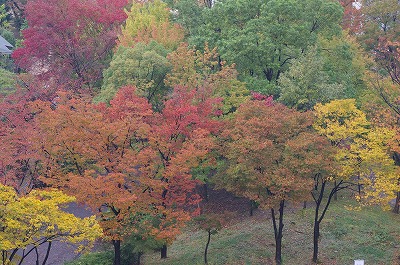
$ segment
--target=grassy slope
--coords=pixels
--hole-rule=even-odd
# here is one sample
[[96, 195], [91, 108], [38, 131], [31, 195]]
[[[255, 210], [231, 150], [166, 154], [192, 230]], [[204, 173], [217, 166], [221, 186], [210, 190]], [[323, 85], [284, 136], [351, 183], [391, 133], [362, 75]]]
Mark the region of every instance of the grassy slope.
[[[336, 264], [341, 265], [354, 263], [353, 259], [364, 259], [367, 265], [389, 264], [400, 265], [400, 216], [388, 212], [384, 212], [379, 208], [367, 208], [360, 211], [346, 210], [346, 204], [350, 202], [342, 200], [331, 205], [321, 227], [320, 256], [321, 264], [331, 265]], [[213, 236], [209, 249], [209, 255], [208, 259], [210, 264], [271, 264], [274, 256], [274, 244], [272, 226], [259, 211], [257, 216], [248, 218], [225, 229]], [[285, 221], [283, 255], [284, 264], [293, 265], [311, 264], [312, 248], [312, 219], [313, 209], [306, 209], [286, 214]], [[147, 254], [143, 260], [145, 265], [172, 264], [202, 264], [204, 247], [206, 240], [206, 233], [202, 231], [189, 230], [181, 235], [169, 249], [169, 258], [161, 262], [158, 254]]]
[[[332, 204], [321, 226], [320, 256], [321, 264], [332, 265], [338, 265], [353, 264], [353, 259], [364, 259], [367, 265], [400, 265], [400, 216], [388, 212], [384, 212], [379, 208], [365, 208], [360, 211], [346, 210], [346, 207], [352, 200], [341, 199]], [[254, 217], [238, 217], [238, 220], [212, 237], [208, 255], [209, 264], [273, 264], [274, 250], [274, 244], [272, 227], [268, 214], [257, 210]], [[311, 264], [312, 246], [312, 228], [313, 208], [303, 210], [287, 210], [285, 218], [283, 257], [285, 265], [306, 265]], [[180, 235], [168, 251], [168, 259], [161, 261], [158, 253], [146, 253], [142, 260], [144, 265], [190, 265], [203, 264], [203, 253], [207, 236], [206, 232], [188, 228], [186, 232]], [[100, 264], [99, 261], [93, 262], [75, 262], [72, 264]]]

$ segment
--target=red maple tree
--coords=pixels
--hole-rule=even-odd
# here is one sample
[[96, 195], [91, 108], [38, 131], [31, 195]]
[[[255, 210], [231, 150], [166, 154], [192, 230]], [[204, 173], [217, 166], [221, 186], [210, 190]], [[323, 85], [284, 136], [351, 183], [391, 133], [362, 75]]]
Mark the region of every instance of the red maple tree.
[[106, 64], [106, 60], [110, 55], [115, 42], [120, 25], [127, 17], [122, 8], [127, 4], [127, 0], [97, 0], [93, 1], [87, 0], [34, 0], [26, 2], [25, 11], [28, 28], [22, 32], [24, 37], [23, 46], [14, 51], [13, 56], [18, 66], [39, 76], [47, 79], [54, 78], [60, 86], [71, 88], [92, 87], [101, 77], [102, 71]]

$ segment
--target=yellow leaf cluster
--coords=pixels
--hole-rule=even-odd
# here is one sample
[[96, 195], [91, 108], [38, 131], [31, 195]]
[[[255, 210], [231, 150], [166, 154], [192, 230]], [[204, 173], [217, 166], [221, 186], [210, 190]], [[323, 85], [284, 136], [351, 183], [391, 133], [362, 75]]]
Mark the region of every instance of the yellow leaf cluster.
[[0, 234], [0, 250], [5, 251], [16, 249], [24, 249], [31, 245], [36, 246], [43, 242], [57, 240], [74, 243], [84, 242], [87, 243], [93, 243], [96, 239], [102, 235], [102, 231], [94, 216], [82, 219], [63, 211], [62, 207], [69, 203], [75, 201], [75, 198], [67, 195], [57, 190], [34, 190], [25, 196], [19, 197], [13, 188], [0, 184], [0, 197], [1, 201], [0, 210], [1, 225]]
[[372, 127], [363, 112], [356, 107], [354, 98], [344, 100], [335, 100], [325, 105], [317, 104], [315, 108], [316, 120], [313, 127], [322, 134], [327, 136], [338, 149], [335, 160], [341, 165], [336, 175], [342, 179], [350, 180], [363, 187], [358, 199], [368, 203], [378, 204], [388, 208], [389, 201], [395, 198], [396, 192], [400, 190], [398, 182], [398, 169], [390, 155], [390, 151], [389, 144], [397, 133], [392, 129], [381, 127]]
[[134, 3], [129, 11], [126, 12], [128, 17], [125, 26], [122, 27], [122, 33], [119, 39], [120, 44], [127, 47], [133, 47], [135, 43], [140, 42], [148, 43], [153, 40], [161, 44], [166, 48], [172, 50], [176, 48], [179, 43], [184, 39], [184, 30], [177, 24], [170, 22], [170, 18], [171, 14], [167, 4], [159, 0], [142, 3]]

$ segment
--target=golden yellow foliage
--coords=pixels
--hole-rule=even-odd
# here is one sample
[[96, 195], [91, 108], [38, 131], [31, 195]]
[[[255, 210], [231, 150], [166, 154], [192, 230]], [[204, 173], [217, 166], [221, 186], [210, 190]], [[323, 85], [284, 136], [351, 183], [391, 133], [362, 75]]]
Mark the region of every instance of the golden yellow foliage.
[[25, 196], [19, 197], [13, 188], [0, 184], [0, 216], [1, 220], [0, 239], [0, 250], [9, 252], [8, 258], [11, 262], [15, 256], [10, 254], [17, 249], [22, 249], [33, 248], [48, 242], [56, 240], [77, 244], [81, 242], [80, 248], [84, 247], [83, 243], [88, 244], [85, 246], [90, 246], [96, 239], [102, 235], [102, 231], [94, 216], [83, 218], [79, 218], [72, 214], [63, 211], [62, 207], [76, 200], [74, 198], [54, 189], [50, 190], [34, 190]]
[[371, 123], [367, 120], [366, 115], [356, 107], [354, 98], [344, 100], [336, 100], [324, 105], [318, 103], [315, 107], [315, 113], [317, 118], [314, 124], [314, 128], [322, 134], [327, 136], [338, 149], [335, 159], [341, 166], [336, 174], [340, 179], [350, 180], [362, 186], [362, 191], [359, 196], [359, 199], [368, 203], [379, 204], [385, 207], [389, 206], [388, 202], [396, 197], [396, 192], [400, 190], [398, 183], [398, 169], [390, 155], [390, 151], [389, 144], [395, 136], [395, 130], [383, 127], [372, 127]]

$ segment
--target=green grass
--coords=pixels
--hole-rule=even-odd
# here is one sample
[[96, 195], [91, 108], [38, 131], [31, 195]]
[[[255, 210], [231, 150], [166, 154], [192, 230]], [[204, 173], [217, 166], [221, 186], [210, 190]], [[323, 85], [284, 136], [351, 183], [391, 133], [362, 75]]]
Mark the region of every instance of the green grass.
[[[320, 256], [320, 264], [331, 265], [352, 265], [355, 259], [364, 259], [367, 265], [400, 265], [400, 216], [389, 212], [384, 212], [378, 207], [365, 208], [359, 211], [347, 210], [345, 206], [351, 204], [355, 205], [352, 200], [341, 199], [333, 203], [321, 225]], [[235, 264], [273, 264], [274, 254], [274, 243], [272, 225], [267, 212], [257, 211], [254, 217], [241, 218], [234, 224], [221, 230], [218, 234], [212, 235], [209, 251], [208, 260], [210, 265]], [[283, 260], [285, 265], [310, 265], [312, 253], [312, 231], [313, 209], [309, 208], [305, 210], [287, 209], [284, 217]], [[160, 260], [159, 253], [146, 253], [142, 260], [142, 264], [149, 265], [190, 265], [203, 264], [203, 254], [207, 236], [206, 232], [189, 227], [168, 249], [168, 259]], [[91, 263], [73, 263], [89, 265]]]
[[[341, 199], [333, 203], [321, 225], [321, 235], [319, 256], [320, 264], [333, 265], [353, 264], [355, 259], [364, 259], [367, 265], [400, 265], [400, 260], [395, 262], [395, 258], [400, 256], [400, 216], [389, 212], [384, 212], [378, 207], [365, 208], [359, 211], [347, 210], [345, 206], [350, 205], [351, 201]], [[266, 214], [263, 219], [262, 216], [250, 217], [213, 235], [209, 249], [208, 261], [212, 264], [273, 264], [274, 252], [274, 241], [271, 221]], [[282, 253], [284, 264], [291, 265], [311, 265], [312, 250], [312, 234], [313, 208], [304, 210], [300, 209], [292, 212], [286, 212]], [[203, 264], [203, 253], [207, 235], [204, 231], [198, 231], [191, 229], [180, 235], [168, 251], [169, 259], [161, 261], [158, 253], [153, 254], [147, 253], [143, 260], [145, 265], [168, 265]]]

